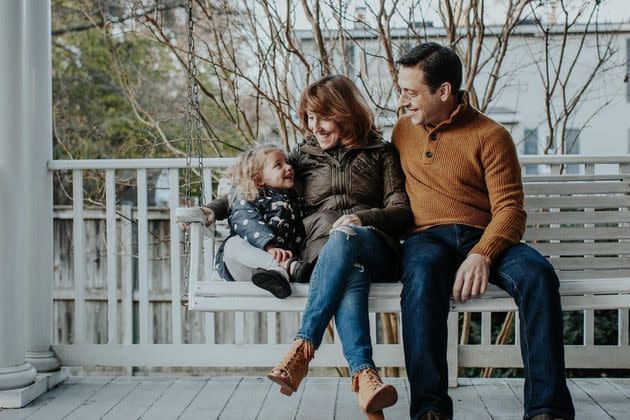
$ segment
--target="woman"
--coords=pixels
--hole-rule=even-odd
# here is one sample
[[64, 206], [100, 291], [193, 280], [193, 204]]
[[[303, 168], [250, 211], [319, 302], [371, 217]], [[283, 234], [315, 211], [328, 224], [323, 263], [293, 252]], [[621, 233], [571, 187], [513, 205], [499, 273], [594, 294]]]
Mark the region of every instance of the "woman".
[[[373, 115], [354, 83], [346, 77], [337, 75], [322, 78], [308, 86], [301, 97], [298, 112], [303, 127], [309, 134], [291, 153], [289, 160], [295, 171], [296, 189], [302, 192], [306, 208], [304, 222], [306, 237], [301, 257], [315, 266], [310, 279], [310, 288], [301, 326], [292, 347], [282, 361], [267, 376], [281, 386], [281, 391], [288, 396], [295, 392], [308, 371], [308, 366], [321, 342], [327, 326], [333, 315], [345, 357], [351, 371], [353, 391], [358, 392], [359, 405], [365, 413], [376, 413], [398, 401], [395, 387], [382, 383], [374, 365], [369, 331], [368, 298], [371, 282], [397, 282], [399, 277], [399, 237], [411, 223], [412, 217], [404, 187], [404, 180], [395, 149], [388, 143], [383, 142], [379, 131], [375, 128]], [[218, 214], [226, 214], [215, 202], [209, 206]]]

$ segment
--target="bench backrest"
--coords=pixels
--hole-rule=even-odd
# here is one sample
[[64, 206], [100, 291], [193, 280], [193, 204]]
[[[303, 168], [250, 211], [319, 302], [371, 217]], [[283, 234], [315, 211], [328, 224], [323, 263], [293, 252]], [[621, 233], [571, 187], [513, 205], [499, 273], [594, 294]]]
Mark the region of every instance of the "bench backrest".
[[630, 174], [626, 175], [570, 175], [524, 177], [525, 205], [528, 214], [527, 221], [527, 229], [524, 240], [548, 258], [562, 277], [581, 278], [628, 277], [630, 271]]

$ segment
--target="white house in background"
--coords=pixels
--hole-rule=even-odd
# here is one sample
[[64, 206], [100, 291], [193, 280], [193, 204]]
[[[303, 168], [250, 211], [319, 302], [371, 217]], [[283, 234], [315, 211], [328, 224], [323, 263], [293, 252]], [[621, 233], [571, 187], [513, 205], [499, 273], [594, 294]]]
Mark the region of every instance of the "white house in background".
[[[615, 67], [593, 82], [568, 127], [568, 144], [574, 144], [568, 152], [592, 155], [614, 155], [630, 153], [630, 84], [627, 79], [630, 72], [630, 22], [606, 25], [618, 32], [613, 46], [617, 51], [611, 62]], [[525, 154], [542, 154], [546, 135], [546, 124], [544, 104], [544, 90], [535, 62], [543, 57], [544, 45], [536, 25], [524, 23], [518, 26], [510, 41], [497, 90], [486, 113], [503, 124], [511, 131], [520, 153]], [[394, 109], [396, 96], [392, 95], [386, 99], [391, 90], [391, 79], [385, 62], [383, 48], [375, 35], [360, 27], [348, 30], [348, 36], [354, 40], [347, 40], [346, 54], [351, 76], [364, 91], [369, 89], [374, 98], [388, 104], [388, 108]], [[597, 58], [593, 45], [596, 40], [594, 34], [588, 36], [582, 53], [577, 63], [572, 80], [575, 86], [579, 86], [595, 64]], [[391, 30], [395, 58], [421, 41], [412, 38], [407, 28]], [[433, 27], [430, 22], [426, 22], [418, 28], [418, 33], [426, 33], [426, 40], [446, 44], [445, 29]], [[317, 55], [312, 31], [298, 31], [299, 39], [308, 56], [315, 64]], [[378, 120], [388, 138], [396, 118], [394, 112], [377, 112]], [[573, 35], [569, 36], [567, 49], [571, 58], [578, 47], [578, 37], [584, 26], [575, 26]], [[490, 25], [487, 29], [486, 42], [489, 46], [497, 40], [491, 34], [500, 32], [500, 27]], [[482, 92], [488, 76], [487, 72], [477, 77], [475, 84], [476, 91]], [[337, 72], [342, 68], [342, 61], [336, 46], [333, 60]], [[294, 67], [298, 80], [305, 80], [303, 67], [296, 61]], [[602, 111], [596, 112], [606, 101], [611, 101]], [[560, 41], [560, 34], [556, 34], [552, 43]], [[365, 76], [361, 82], [359, 75], [362, 70]], [[367, 54], [361, 52], [365, 47]]]

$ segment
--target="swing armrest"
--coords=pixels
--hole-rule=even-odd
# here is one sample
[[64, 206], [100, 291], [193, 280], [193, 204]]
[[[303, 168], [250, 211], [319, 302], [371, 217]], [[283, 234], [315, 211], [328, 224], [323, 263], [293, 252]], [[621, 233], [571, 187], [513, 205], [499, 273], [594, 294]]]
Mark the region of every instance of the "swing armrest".
[[189, 207], [178, 207], [176, 210], [176, 218], [177, 222], [182, 223], [198, 223], [205, 224], [206, 220], [201, 208], [197, 207], [187, 208]]

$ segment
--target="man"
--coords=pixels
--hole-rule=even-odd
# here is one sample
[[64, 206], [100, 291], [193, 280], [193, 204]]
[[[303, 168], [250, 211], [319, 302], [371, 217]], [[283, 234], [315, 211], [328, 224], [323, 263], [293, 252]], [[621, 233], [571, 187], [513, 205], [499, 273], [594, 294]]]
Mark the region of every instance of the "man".
[[453, 412], [452, 401], [447, 393], [447, 321], [450, 297], [460, 302], [485, 294], [488, 281], [506, 290], [515, 300], [521, 324], [521, 343], [525, 380], [524, 396], [525, 418], [545, 419], [574, 418], [574, 410], [565, 379], [562, 316], [558, 289], [559, 281], [552, 266], [535, 250], [520, 242], [526, 227], [520, 167], [512, 138], [505, 128], [471, 106], [467, 92], [461, 91], [462, 63], [452, 50], [435, 43], [422, 43], [398, 60], [400, 96], [398, 105], [409, 111], [397, 122], [391, 138], [399, 152], [406, 179], [406, 186], [414, 216], [415, 231], [403, 244], [403, 289], [401, 298], [405, 360], [411, 388], [411, 419], [452, 418]]

